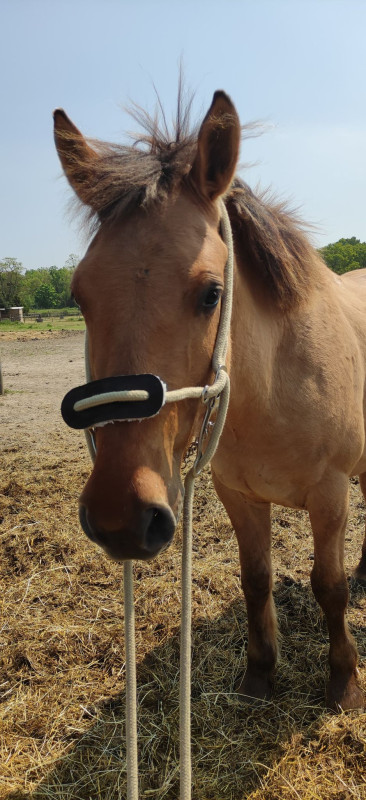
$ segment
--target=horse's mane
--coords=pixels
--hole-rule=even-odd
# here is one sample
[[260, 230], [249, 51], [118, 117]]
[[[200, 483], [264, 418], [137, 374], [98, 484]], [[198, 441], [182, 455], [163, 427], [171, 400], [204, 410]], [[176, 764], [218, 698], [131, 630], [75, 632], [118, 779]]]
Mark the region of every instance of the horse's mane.
[[318, 265], [320, 260], [306, 235], [306, 229], [311, 230], [296, 213], [267, 190], [254, 193], [246, 183], [236, 177], [225, 199], [231, 223], [238, 256], [248, 272], [253, 273], [253, 280], [259, 281], [265, 290], [270, 293], [280, 307], [287, 308], [306, 296], [319, 273]]
[[[166, 201], [184, 185], [196, 154], [198, 129], [190, 127], [190, 112], [193, 97], [185, 103], [179, 86], [177, 112], [171, 133], [159, 98], [159, 112], [153, 117], [136, 105], [129, 111], [142, 129], [142, 134], [134, 138], [133, 145], [112, 144], [95, 140], [87, 140], [99, 157], [93, 161], [91, 178], [83, 185], [84, 209], [86, 204], [89, 223], [95, 228], [102, 222], [114, 222], [138, 207], [147, 209], [151, 204]], [[305, 225], [286, 205], [267, 192], [253, 192], [245, 182], [236, 177], [226, 195], [225, 200], [232, 225], [237, 255], [256, 281], [263, 285], [264, 291], [270, 294], [279, 307], [288, 308], [306, 295], [314, 281], [314, 266], [318, 259], [304, 231]], [[243, 137], [252, 136], [258, 125], [243, 126]], [[86, 174], [86, 164], [79, 163], [80, 171]]]

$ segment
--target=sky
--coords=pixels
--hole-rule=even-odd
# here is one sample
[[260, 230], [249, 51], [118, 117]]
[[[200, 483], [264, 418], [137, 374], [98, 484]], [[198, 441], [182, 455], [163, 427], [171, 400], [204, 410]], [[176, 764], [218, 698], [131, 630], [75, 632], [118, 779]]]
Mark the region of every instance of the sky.
[[0, 98], [2, 111], [0, 161], [0, 258], [15, 257], [27, 268], [63, 266], [71, 252], [83, 256], [87, 243], [76, 219], [67, 210], [72, 192], [62, 174], [53, 143], [52, 110], [61, 106], [86, 136], [120, 142], [125, 141], [125, 132], [137, 128], [124, 109], [131, 100], [153, 112], [156, 86], [169, 119], [174, 116], [180, 59], [184, 64], [186, 86], [196, 93], [192, 112], [195, 122], [204, 117], [216, 89], [223, 89], [232, 97], [242, 123], [260, 119], [266, 124], [263, 136], [242, 143], [242, 177], [252, 186], [270, 187], [283, 199], [287, 199], [316, 230], [311, 239], [317, 247], [352, 235], [366, 242], [366, 0], [135, 0], [0, 0]]

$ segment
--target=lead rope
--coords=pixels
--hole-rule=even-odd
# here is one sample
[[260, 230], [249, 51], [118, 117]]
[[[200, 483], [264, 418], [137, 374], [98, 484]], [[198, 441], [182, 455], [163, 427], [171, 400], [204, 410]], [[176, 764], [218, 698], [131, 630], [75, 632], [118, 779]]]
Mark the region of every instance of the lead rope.
[[[202, 429], [195, 463], [186, 475], [183, 514], [182, 580], [182, 605], [180, 667], [180, 800], [191, 800], [192, 771], [191, 764], [191, 596], [192, 574], [192, 519], [195, 479], [214, 456], [225, 423], [230, 393], [230, 381], [227, 371], [223, 370], [225, 381], [220, 397], [216, 420], [204, 453], [201, 452], [202, 442], [205, 433]], [[221, 367], [225, 365], [230, 332], [233, 286], [233, 248], [231, 226], [225, 205], [221, 200], [221, 224], [223, 237], [228, 249], [228, 256], [225, 271], [225, 296], [212, 361], [213, 368], [217, 377]], [[209, 410], [206, 416], [206, 428], [209, 417]]]
[[[230, 331], [233, 285], [233, 247], [231, 227], [225, 204], [220, 201], [222, 235], [228, 250], [228, 255], [225, 271], [225, 289], [212, 363], [215, 374], [214, 384], [206, 388], [207, 409], [200, 434], [196, 459], [186, 476], [184, 486], [182, 564], [182, 608], [180, 662], [180, 800], [191, 800], [192, 771], [191, 766], [191, 700], [190, 696], [191, 678], [191, 594], [192, 572], [192, 517], [195, 479], [214, 456], [225, 422], [230, 392], [230, 381], [225, 366]], [[126, 730], [127, 752], [127, 800], [138, 800], [137, 698], [133, 578], [133, 561], [125, 561], [124, 566], [125, 644], [126, 652]], [[199, 386], [166, 393], [166, 402], [174, 402], [187, 398], [187, 391], [191, 396], [202, 397], [202, 390]], [[203, 440], [207, 432], [209, 419], [217, 398], [219, 403], [216, 418], [206, 448], [202, 453]], [[96, 449], [93, 434], [87, 429], [85, 433], [91, 459], [95, 461]], [[86, 379], [91, 381], [87, 335], [85, 345]]]

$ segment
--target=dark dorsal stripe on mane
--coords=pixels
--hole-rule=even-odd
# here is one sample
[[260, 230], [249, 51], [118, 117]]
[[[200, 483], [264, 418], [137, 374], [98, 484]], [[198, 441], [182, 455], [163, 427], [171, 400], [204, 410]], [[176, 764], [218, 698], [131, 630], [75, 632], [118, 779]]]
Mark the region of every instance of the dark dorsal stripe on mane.
[[[179, 99], [173, 139], [163, 118], [163, 129], [159, 126], [157, 118], [152, 118], [142, 110], [135, 108], [133, 115], [145, 131], [131, 146], [106, 143], [98, 140], [88, 140], [97, 157], [91, 163], [83, 163], [75, 147], [74, 175], [83, 182], [84, 210], [86, 205], [88, 219], [94, 229], [101, 223], [114, 223], [138, 207], [148, 208], [152, 204], [166, 201], [184, 186], [191, 188], [187, 178], [197, 150], [197, 130], [189, 130], [189, 105], [184, 109]], [[301, 221], [281, 203], [263, 193], [255, 193], [240, 178], [235, 178], [225, 200], [232, 225], [237, 253], [253, 278], [279, 307], [288, 308], [306, 296], [313, 282], [315, 253], [303, 230]], [[252, 135], [253, 126], [243, 126], [243, 137]], [[62, 133], [64, 140], [73, 140], [73, 133]]]

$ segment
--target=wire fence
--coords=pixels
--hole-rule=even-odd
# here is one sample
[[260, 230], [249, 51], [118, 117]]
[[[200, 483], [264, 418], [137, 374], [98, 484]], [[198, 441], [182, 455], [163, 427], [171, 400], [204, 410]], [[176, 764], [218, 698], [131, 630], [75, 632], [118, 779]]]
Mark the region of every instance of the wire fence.
[[80, 310], [77, 308], [73, 309], [65, 309], [67, 310], [57, 309], [46, 310], [27, 312], [29, 313], [24, 314], [24, 319], [30, 319], [28, 320], [37, 319], [41, 317], [45, 319], [48, 318], [55, 318], [62, 319], [66, 317], [75, 317], [77, 318], [82, 316]]

